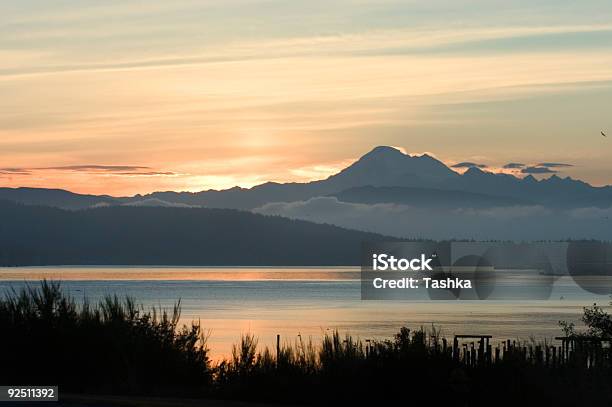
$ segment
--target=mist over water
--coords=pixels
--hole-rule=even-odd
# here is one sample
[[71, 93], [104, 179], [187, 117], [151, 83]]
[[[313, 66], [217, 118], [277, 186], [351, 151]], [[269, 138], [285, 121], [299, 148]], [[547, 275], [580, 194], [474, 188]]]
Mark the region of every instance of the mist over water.
[[242, 333], [252, 332], [259, 337], [261, 345], [274, 345], [278, 333], [284, 342], [311, 337], [316, 341], [326, 332], [335, 329], [358, 336], [362, 339], [386, 338], [397, 332], [402, 325], [412, 328], [439, 326], [447, 337], [457, 334], [491, 334], [498, 340], [508, 339], [553, 338], [561, 334], [558, 324], [559, 319], [579, 323], [583, 307], [595, 303], [606, 305], [610, 299], [605, 296], [596, 296], [577, 287], [570, 277], [558, 277], [549, 301], [433, 301], [425, 299], [412, 301], [362, 301], [360, 295], [359, 269], [353, 268], [196, 268], [134, 267], [35, 267], [31, 268], [0, 268], [0, 296], [12, 288], [19, 289], [25, 285], [36, 286], [38, 280], [44, 278], [62, 281], [62, 287], [78, 300], [86, 297], [93, 303], [107, 295], [130, 296], [146, 307], [160, 307], [171, 308], [176, 301], [181, 300], [183, 321], [200, 320], [205, 329], [210, 330], [209, 344], [214, 359], [230, 355], [232, 343], [236, 343]]
[[587, 207], [567, 209], [548, 208], [542, 205], [520, 206], [504, 206], [484, 208], [439, 208], [417, 207], [392, 203], [367, 204], [343, 202], [334, 197], [316, 197], [305, 201], [269, 203], [253, 210], [257, 213], [330, 224], [347, 228], [403, 238], [423, 238], [437, 240], [456, 239], [497, 240], [532, 240], [593, 239], [610, 240], [612, 236], [612, 228], [609, 220], [612, 215], [612, 208]]

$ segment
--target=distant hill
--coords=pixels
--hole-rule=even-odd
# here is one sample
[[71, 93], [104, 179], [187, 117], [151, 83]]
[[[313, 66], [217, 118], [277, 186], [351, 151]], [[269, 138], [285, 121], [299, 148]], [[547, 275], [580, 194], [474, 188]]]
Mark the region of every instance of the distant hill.
[[79, 265], [208, 265], [215, 266], [246, 265], [293, 266], [304, 265], [359, 265], [361, 244], [364, 241], [390, 240], [378, 234], [353, 231], [334, 226], [260, 215], [238, 210], [197, 208], [112, 206], [76, 211], [70, 211], [49, 207], [31, 206], [1, 201], [0, 210], [2, 217], [0, 224], [0, 266]]
[[121, 202], [121, 198], [116, 198], [106, 195], [91, 195], [79, 194], [60, 189], [29, 188], [25, 187], [19, 188], [0, 188], [0, 200], [6, 200], [31, 205], [39, 205], [69, 209], [81, 209], [103, 204], [114, 205]]
[[[547, 179], [539, 180], [530, 175], [522, 179], [508, 174], [492, 173], [473, 167], [463, 174], [456, 173], [440, 161], [428, 155], [407, 155], [392, 147], [381, 146], [373, 149], [351, 165], [327, 179], [304, 183], [279, 183], [269, 182], [249, 188], [236, 187], [225, 190], [209, 190], [198, 192], [181, 192], [167, 191], [129, 197], [117, 197], [74, 194], [68, 191], [27, 188], [0, 188], [0, 198], [22, 203], [43, 205], [71, 209], [80, 209], [92, 206], [134, 204], [141, 206], [167, 206], [180, 205], [251, 210], [273, 202], [287, 202], [304, 201], [314, 197], [334, 195], [339, 198], [351, 196], [356, 199], [354, 188], [367, 187], [389, 187], [418, 188], [423, 194], [427, 193], [431, 200], [422, 199], [424, 203], [429, 202], [433, 205], [442, 205], [435, 199], [447, 199], [443, 206], [460, 208], [464, 205], [475, 205], [471, 207], [522, 205], [526, 203], [558, 208], [598, 207], [605, 208], [612, 206], [612, 186], [594, 187], [584, 182], [567, 177], [563, 178], [554, 175]], [[384, 199], [388, 201], [392, 198], [397, 200], [388, 203], [407, 203], [405, 193], [397, 193], [386, 190]], [[449, 191], [446, 194], [434, 191]]]
[[156, 198], [147, 198], [149, 199], [137, 200], [131, 200], [128, 202], [122, 204], [123, 206], [140, 207], [174, 207], [185, 208], [198, 207], [196, 206], [190, 205], [182, 203], [170, 202], [164, 201], [160, 199]]
[[483, 208], [505, 206], [534, 205], [534, 201], [523, 200], [514, 198], [462, 191], [412, 187], [381, 187], [365, 186], [352, 188], [331, 195], [343, 202], [369, 204], [390, 203], [429, 208]]

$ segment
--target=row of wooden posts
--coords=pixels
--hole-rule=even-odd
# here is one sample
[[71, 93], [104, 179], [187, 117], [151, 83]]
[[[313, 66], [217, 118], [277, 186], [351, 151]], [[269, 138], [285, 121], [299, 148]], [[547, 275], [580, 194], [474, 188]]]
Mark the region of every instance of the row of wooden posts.
[[[561, 344], [528, 345], [509, 339], [499, 343], [494, 348], [491, 344], [492, 335], [455, 335], [451, 347], [445, 337], [440, 340], [434, 336], [430, 336], [428, 345], [436, 353], [446, 354], [455, 360], [469, 367], [485, 366], [511, 360], [525, 362], [540, 366], [550, 367], [573, 366], [580, 366], [589, 368], [608, 367], [612, 366], [612, 339], [604, 339], [596, 337], [578, 336], [555, 337]], [[372, 354], [374, 346], [370, 340], [366, 340], [366, 356]], [[276, 336], [277, 357], [280, 350], [280, 335]]]
[[433, 347], [435, 352], [441, 352], [446, 353], [454, 359], [470, 367], [489, 365], [505, 361], [512, 360], [525, 362], [540, 366], [553, 367], [572, 365], [580, 365], [587, 368], [606, 367], [611, 366], [610, 340], [593, 337], [556, 337], [555, 340], [560, 342], [560, 345], [548, 344], [524, 344], [511, 339], [498, 343], [494, 348], [491, 344], [492, 335], [454, 335], [452, 347], [448, 346], [447, 341], [444, 337], [441, 341], [434, 340]]

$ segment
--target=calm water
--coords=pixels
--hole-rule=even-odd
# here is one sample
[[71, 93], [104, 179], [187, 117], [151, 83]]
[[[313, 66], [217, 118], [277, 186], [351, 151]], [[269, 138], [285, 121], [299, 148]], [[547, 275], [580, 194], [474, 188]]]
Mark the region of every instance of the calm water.
[[558, 277], [551, 297], [555, 300], [510, 302], [470, 301], [420, 301], [406, 302], [384, 301], [361, 301], [360, 296], [359, 270], [350, 268], [269, 269], [265, 268], [200, 268], [52, 267], [46, 268], [0, 268], [0, 295], [4, 295], [11, 287], [18, 288], [44, 278], [62, 281], [62, 287], [77, 299], [85, 296], [94, 301], [108, 294], [129, 295], [147, 307], [155, 306], [170, 307], [181, 298], [184, 322], [198, 318], [211, 334], [209, 342], [214, 358], [220, 358], [231, 353], [231, 344], [237, 341], [242, 333], [250, 332], [258, 335], [261, 344], [273, 345], [277, 333], [286, 341], [295, 341], [299, 335], [317, 340], [327, 331], [335, 329], [356, 335], [363, 339], [390, 337], [403, 325], [415, 328], [434, 323], [448, 336], [461, 333], [489, 334], [499, 339], [514, 338], [527, 339], [531, 336], [538, 338], [551, 338], [560, 334], [558, 320], [579, 321], [583, 306], [596, 302], [603, 305], [611, 300], [605, 296], [596, 296], [577, 288], [569, 277]]

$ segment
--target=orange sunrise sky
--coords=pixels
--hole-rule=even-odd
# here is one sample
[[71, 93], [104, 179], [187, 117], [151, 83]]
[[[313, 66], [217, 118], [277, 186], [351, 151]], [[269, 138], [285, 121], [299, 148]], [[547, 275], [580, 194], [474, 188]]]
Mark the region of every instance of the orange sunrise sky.
[[0, 10], [0, 186], [62, 188], [81, 193], [128, 195], [159, 190], [196, 191], [240, 186], [248, 187], [267, 181], [304, 181], [326, 178], [378, 145], [395, 145], [412, 154], [430, 152], [445, 163], [474, 162], [496, 171], [508, 163], [559, 163], [559, 175], [582, 179], [596, 185], [612, 184], [612, 138], [601, 137], [600, 131], [612, 133], [611, 110], [612, 90], [612, 2], [529, 1], [376, 1], [354, 0], [294, 2], [246, 0], [210, 1], [29, 1], [1, 3]]

